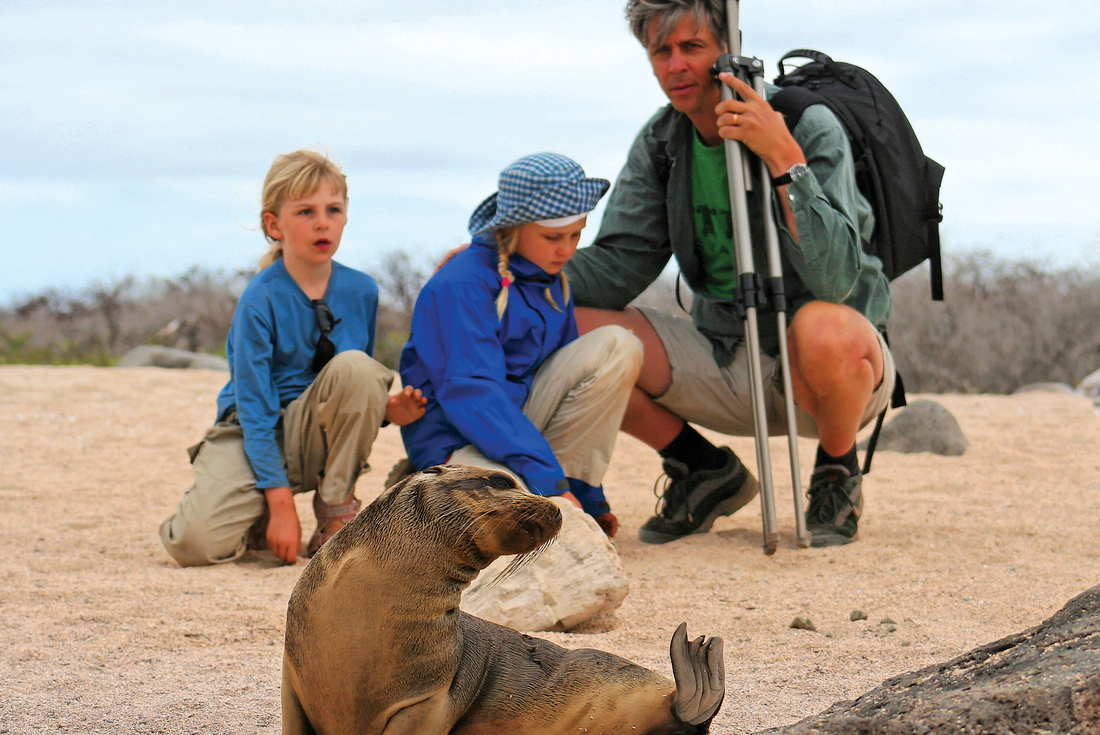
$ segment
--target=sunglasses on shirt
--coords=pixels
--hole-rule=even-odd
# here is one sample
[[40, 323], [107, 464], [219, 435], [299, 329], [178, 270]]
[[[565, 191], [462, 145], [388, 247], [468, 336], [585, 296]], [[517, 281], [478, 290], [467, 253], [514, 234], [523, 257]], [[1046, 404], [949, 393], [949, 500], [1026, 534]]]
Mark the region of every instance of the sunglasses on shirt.
[[317, 325], [321, 333], [311, 365], [312, 370], [319, 373], [335, 355], [336, 351], [335, 345], [328, 336], [341, 320], [335, 318], [330, 308], [323, 299], [312, 300]]

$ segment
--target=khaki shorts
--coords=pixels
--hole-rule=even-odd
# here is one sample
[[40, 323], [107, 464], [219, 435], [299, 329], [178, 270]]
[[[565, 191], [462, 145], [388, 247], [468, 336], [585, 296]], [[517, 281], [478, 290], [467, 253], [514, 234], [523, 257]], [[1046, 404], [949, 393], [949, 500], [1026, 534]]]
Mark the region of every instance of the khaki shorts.
[[[650, 322], [664, 346], [671, 369], [671, 386], [667, 392], [654, 400], [684, 420], [727, 435], [750, 436], [755, 434], [752, 410], [747, 351], [744, 344], [738, 347], [732, 363], [724, 368], [715, 363], [711, 342], [696, 329], [692, 321], [657, 309], [642, 307], [641, 311]], [[769, 431], [769, 435], [784, 435], [787, 431], [786, 413], [779, 359], [761, 353], [761, 369]], [[874, 391], [861, 419], [860, 426], [864, 426], [885, 409], [889, 403], [895, 383], [895, 363], [882, 335], [878, 333], [883, 360], [883, 380]], [[796, 422], [799, 436], [814, 438], [818, 436], [816, 424], [810, 415], [796, 405]]]

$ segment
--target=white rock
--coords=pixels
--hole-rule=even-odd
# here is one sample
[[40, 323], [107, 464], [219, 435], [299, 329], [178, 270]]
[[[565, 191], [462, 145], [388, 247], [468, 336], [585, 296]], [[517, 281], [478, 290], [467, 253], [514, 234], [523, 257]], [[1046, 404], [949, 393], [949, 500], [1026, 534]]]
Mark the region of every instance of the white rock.
[[153, 345], [142, 345], [132, 349], [118, 361], [116, 367], [140, 367], [147, 366], [180, 369], [192, 369], [229, 370], [228, 362], [223, 358], [216, 355], [197, 353], [175, 348]]
[[552, 497], [563, 513], [562, 529], [554, 542], [535, 559], [514, 574], [494, 584], [490, 584], [515, 557], [502, 557], [486, 568], [463, 594], [461, 609], [468, 613], [520, 631], [568, 630], [587, 620], [617, 608], [629, 592], [629, 582], [616, 550], [593, 519], [566, 499]]
[[1085, 377], [1077, 386], [1077, 391], [1086, 395], [1095, 398], [1100, 397], [1100, 370], [1097, 370]]

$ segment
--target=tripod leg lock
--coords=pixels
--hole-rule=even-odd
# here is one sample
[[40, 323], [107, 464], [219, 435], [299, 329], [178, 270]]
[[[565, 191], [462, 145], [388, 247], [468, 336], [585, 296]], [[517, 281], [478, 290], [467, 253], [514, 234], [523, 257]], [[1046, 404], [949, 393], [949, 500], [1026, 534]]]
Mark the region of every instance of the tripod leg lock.
[[767, 278], [767, 295], [775, 312], [779, 313], [787, 311], [787, 305], [785, 293], [784, 278], [775, 276]]

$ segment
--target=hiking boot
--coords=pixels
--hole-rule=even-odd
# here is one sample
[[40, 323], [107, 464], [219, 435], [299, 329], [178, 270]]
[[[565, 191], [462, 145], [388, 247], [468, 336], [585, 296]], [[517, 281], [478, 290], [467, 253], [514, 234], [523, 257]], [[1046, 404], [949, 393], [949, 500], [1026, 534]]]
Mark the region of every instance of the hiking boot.
[[262, 514], [250, 527], [246, 534], [245, 540], [246, 544], [246, 550], [255, 551], [268, 550], [269, 548], [266, 538], [266, 534], [270, 519], [270, 512], [265, 502], [265, 506]]
[[808, 492], [810, 502], [806, 515], [807, 529], [812, 535], [811, 546], [824, 547], [848, 544], [858, 539], [857, 525], [863, 506], [861, 487], [862, 473], [852, 475], [846, 467], [839, 465], [823, 465], [816, 467], [812, 475]]
[[663, 544], [692, 534], [708, 532], [717, 517], [731, 515], [752, 500], [758, 492], [758, 482], [728, 447], [719, 447], [720, 451], [726, 456], [726, 463], [721, 469], [690, 472], [685, 464], [673, 459], [664, 459], [663, 467], [666, 478], [665, 487], [659, 498], [655, 513], [638, 531], [640, 541], [655, 544]]

